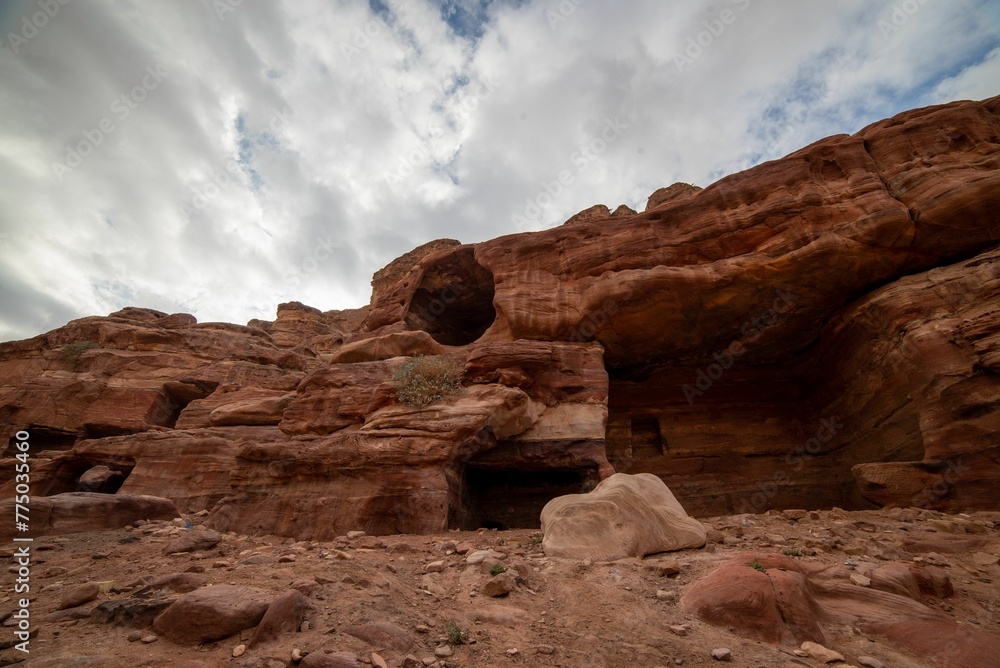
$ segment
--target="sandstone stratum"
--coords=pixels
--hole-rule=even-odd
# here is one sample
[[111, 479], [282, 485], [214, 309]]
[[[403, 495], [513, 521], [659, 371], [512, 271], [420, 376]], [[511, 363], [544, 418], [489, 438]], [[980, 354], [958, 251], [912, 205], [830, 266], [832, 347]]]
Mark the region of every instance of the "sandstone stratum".
[[[31, 339], [0, 344], [0, 428], [10, 444], [3, 462], [4, 496], [14, 495], [14, 432], [31, 433], [33, 495], [81, 491], [165, 496], [183, 512], [209, 511], [208, 524], [222, 530], [260, 531], [302, 539], [328, 539], [355, 528], [373, 534], [434, 532], [450, 528], [537, 528], [541, 507], [556, 496], [587, 491], [614, 472], [655, 474], [693, 516], [790, 508], [922, 507], [950, 511], [997, 508], [1000, 483], [1000, 98], [913, 110], [848, 135], [834, 136], [701, 189], [681, 184], [658, 190], [642, 214], [593, 207], [564, 226], [470, 245], [444, 239], [420, 246], [375, 274], [370, 306], [328, 313], [295, 302], [279, 305], [276, 320], [244, 324], [198, 323], [193, 316], [130, 307], [106, 317], [86, 317]], [[408, 356], [446, 356], [464, 369], [463, 391], [421, 408], [399, 404], [392, 377]]]

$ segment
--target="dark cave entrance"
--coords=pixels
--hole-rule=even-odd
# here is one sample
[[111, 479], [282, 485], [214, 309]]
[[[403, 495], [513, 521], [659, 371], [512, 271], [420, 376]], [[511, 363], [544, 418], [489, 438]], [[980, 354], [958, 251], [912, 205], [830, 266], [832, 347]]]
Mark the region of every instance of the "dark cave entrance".
[[454, 509], [451, 527], [466, 530], [485, 528], [504, 530], [511, 529], [536, 529], [540, 526], [540, 511], [548, 501], [558, 496], [588, 491], [592, 487], [590, 471], [578, 469], [558, 469], [528, 470], [466, 467], [462, 482], [461, 509]]
[[494, 322], [496, 313], [493, 303], [495, 286], [492, 273], [476, 261], [472, 247], [463, 247], [441, 258], [425, 271], [417, 288], [411, 298], [404, 320], [410, 329], [427, 331], [438, 343], [445, 345], [465, 345], [476, 341]]
[[[71, 449], [76, 443], [78, 436], [75, 432], [71, 432], [49, 428], [30, 425], [24, 429], [30, 434], [29, 444], [31, 456], [43, 451], [63, 451]], [[7, 447], [3, 453], [5, 457], [13, 457], [20, 452], [16, 446], [18, 440], [13, 434], [8, 440]]]
[[207, 397], [218, 387], [218, 383], [205, 381], [171, 381], [164, 384], [161, 391], [162, 397], [153, 416], [150, 416], [150, 423], [171, 428], [175, 427], [181, 413], [192, 401]]
[[135, 463], [129, 463], [106, 461], [96, 461], [78, 458], [61, 461], [54, 473], [32, 485], [35, 496], [51, 496], [62, 493], [79, 492], [93, 492], [113, 495], [119, 491], [133, 470]]

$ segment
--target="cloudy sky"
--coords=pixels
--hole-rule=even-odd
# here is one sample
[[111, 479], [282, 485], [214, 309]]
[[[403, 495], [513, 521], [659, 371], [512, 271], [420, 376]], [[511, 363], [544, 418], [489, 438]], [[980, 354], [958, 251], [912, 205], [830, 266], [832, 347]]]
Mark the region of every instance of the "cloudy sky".
[[907, 0], [903, 1], [659, 0], [180, 0], [165, 3], [123, 0], [2, 0], [0, 12], [0, 341], [29, 337], [77, 318], [134, 305], [195, 314], [200, 321], [273, 319], [277, 303], [296, 300], [327, 310], [367, 304], [372, 272], [419, 244], [443, 236], [473, 243], [512, 232], [545, 229], [596, 203], [642, 209], [651, 191], [679, 180], [706, 186], [720, 177], [778, 157], [829, 134], [855, 132], [871, 122], [914, 107], [960, 99], [982, 99], [1000, 93], [1000, 4], [992, 0]]

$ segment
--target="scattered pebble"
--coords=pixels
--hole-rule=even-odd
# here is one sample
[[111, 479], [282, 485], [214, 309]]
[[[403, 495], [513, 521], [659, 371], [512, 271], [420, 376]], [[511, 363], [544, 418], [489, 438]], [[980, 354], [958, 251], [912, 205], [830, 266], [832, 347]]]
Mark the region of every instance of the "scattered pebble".
[[875, 658], [866, 656], [861, 656], [857, 658], [857, 663], [861, 666], [868, 668], [884, 668], [884, 664], [879, 660]]
[[720, 661], [731, 661], [732, 657], [731, 650], [727, 648], [717, 648], [712, 650], [711, 655], [715, 660]]

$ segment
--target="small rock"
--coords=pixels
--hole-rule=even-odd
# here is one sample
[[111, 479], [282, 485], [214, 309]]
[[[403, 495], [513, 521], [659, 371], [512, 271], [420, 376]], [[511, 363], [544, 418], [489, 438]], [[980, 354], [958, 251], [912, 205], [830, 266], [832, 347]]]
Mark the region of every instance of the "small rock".
[[353, 530], [355, 531], [348, 531], [346, 535], [348, 539], [354, 539], [366, 536], [367, 535], [365, 531]]
[[93, 554], [91, 558], [95, 560], [100, 560], [107, 559], [109, 555], [108, 553], [104, 552], [98, 552]]
[[852, 573], [850, 577], [851, 582], [858, 586], [865, 587], [871, 587], [871, 581], [869, 578], [858, 573]]
[[240, 657], [245, 653], [246, 649], [246, 644], [240, 644], [233, 648], [232, 653], [232, 657]]
[[866, 668], [884, 668], [884, 664], [879, 660], [875, 658], [866, 656], [861, 656], [857, 658], [857, 663]]
[[141, 642], [144, 644], [150, 644], [156, 642], [159, 638], [155, 635], [146, 635], [141, 638]]
[[426, 572], [431, 573], [436, 572], [440, 572], [444, 571], [446, 563], [442, 560], [438, 560], [430, 563], [425, 566]]
[[668, 627], [670, 631], [677, 635], [682, 637], [687, 635], [687, 629], [683, 626], [676, 625], [672, 625]]
[[276, 563], [277, 559], [272, 556], [266, 555], [253, 555], [238, 562], [243, 565], [267, 565]]
[[372, 652], [371, 655], [371, 664], [376, 668], [389, 668], [384, 658], [378, 653]]
[[60, 610], [79, 606], [96, 599], [100, 593], [100, 586], [96, 583], [91, 582], [77, 586], [70, 590], [63, 596], [58, 608]]
[[485, 550], [479, 550], [471, 553], [467, 555], [466, 559], [466, 563], [472, 565], [477, 565], [482, 563], [486, 558], [490, 556], [489, 551]]
[[437, 647], [434, 651], [434, 656], [441, 658], [445, 658], [453, 656], [454, 652], [450, 646], [446, 645], [442, 645]]
[[419, 624], [415, 627], [415, 631], [419, 633], [425, 634], [429, 633], [432, 629], [428, 626], [423, 624]]
[[421, 661], [412, 655], [406, 655], [402, 660], [400, 664], [400, 668], [419, 668], [423, 665]]
[[298, 662], [302, 660], [303, 656], [301, 650], [297, 647], [292, 650], [290, 655], [293, 662]]
[[516, 588], [516, 581], [513, 575], [508, 572], [504, 572], [495, 576], [485, 583], [481, 591], [483, 595], [494, 597], [499, 597], [507, 595]]
[[806, 641], [801, 644], [800, 648], [809, 654], [809, 656], [823, 663], [845, 662], [844, 656], [840, 653], [829, 649], [817, 643]]
[[515, 656], [519, 653], [519, 649], [515, 647], [513, 647], [508, 649], [504, 652], [509, 656]]
[[539, 645], [535, 648], [537, 653], [545, 655], [553, 655], [556, 651], [556, 647], [549, 645], [543, 644]]
[[141, 640], [144, 635], [141, 631], [131, 631], [127, 636], [127, 640], [130, 642], [135, 642]]
[[800, 520], [804, 519], [808, 516], [808, 512], [804, 510], [798, 509], [787, 509], [780, 512], [786, 518], [792, 520]]
[[283, 555], [278, 558], [278, 563], [292, 563], [296, 561], [296, 555]]
[[222, 541], [222, 535], [214, 531], [188, 531], [172, 541], [164, 548], [163, 553], [166, 555], [212, 549]]
[[675, 600], [677, 596], [676, 592], [661, 589], [657, 589], [655, 595], [658, 600], [667, 601]]
[[662, 561], [655, 563], [656, 571], [660, 577], [672, 577], [677, 576], [680, 572], [680, 566], [678, 562], [674, 560], [669, 560], [667, 561]]
[[712, 650], [711, 654], [712, 658], [718, 661], [731, 661], [732, 657], [731, 650], [727, 648], [717, 648]]

